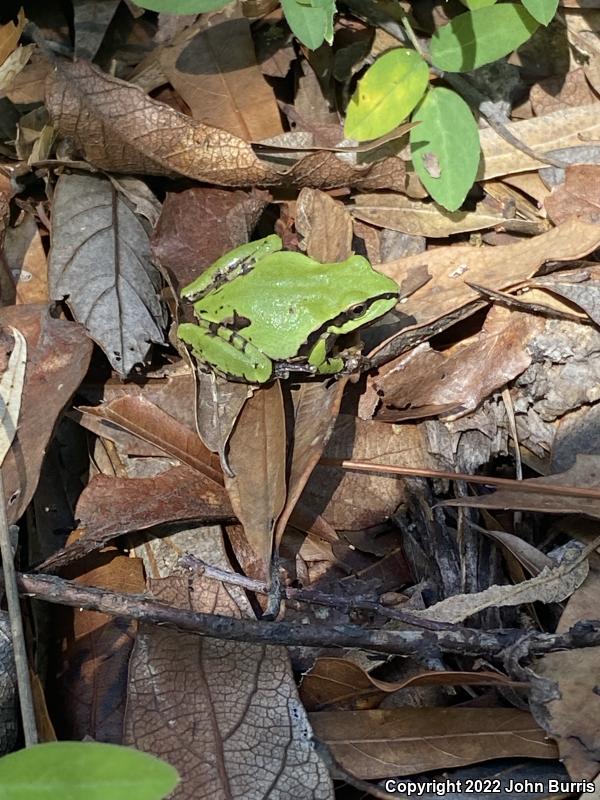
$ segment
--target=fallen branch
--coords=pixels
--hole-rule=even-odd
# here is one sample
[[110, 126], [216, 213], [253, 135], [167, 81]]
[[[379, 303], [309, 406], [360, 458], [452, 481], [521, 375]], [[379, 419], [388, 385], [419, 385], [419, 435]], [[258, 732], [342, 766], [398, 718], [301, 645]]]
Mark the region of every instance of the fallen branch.
[[409, 655], [419, 659], [437, 657], [441, 652], [475, 656], [480, 655], [502, 657], [504, 651], [527, 639], [527, 651], [530, 656], [552, 651], [600, 645], [600, 620], [579, 622], [564, 634], [533, 633], [515, 629], [485, 631], [457, 626], [453, 630], [433, 631], [410, 630], [406, 631], [376, 630], [351, 624], [327, 626], [251, 620], [195, 612], [161, 603], [142, 595], [123, 594], [103, 589], [82, 586], [54, 576], [25, 574], [17, 574], [19, 593], [51, 603], [98, 611], [112, 615], [178, 629], [189, 633], [221, 639], [281, 646], [335, 647], [354, 648], [399, 655]]

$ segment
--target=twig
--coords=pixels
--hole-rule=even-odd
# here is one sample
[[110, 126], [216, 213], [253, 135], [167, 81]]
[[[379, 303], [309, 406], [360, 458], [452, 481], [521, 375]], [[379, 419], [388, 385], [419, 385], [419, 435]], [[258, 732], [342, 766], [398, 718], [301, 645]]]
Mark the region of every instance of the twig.
[[[406, 624], [427, 630], [455, 630], [455, 624], [425, 619], [411, 613], [392, 607], [387, 607], [376, 601], [359, 596], [350, 597], [335, 595], [313, 590], [297, 589], [290, 587], [281, 587], [281, 596], [289, 601], [330, 607], [348, 613], [358, 610], [400, 621]], [[211, 565], [191, 554], [185, 554], [179, 560], [180, 565], [193, 570], [202, 575], [261, 594], [270, 594], [266, 583], [226, 570]]]
[[600, 645], [600, 620], [579, 622], [563, 634], [527, 633], [520, 629], [508, 629], [485, 631], [456, 626], [452, 631], [406, 631], [376, 630], [354, 625], [312, 626], [281, 622], [269, 622], [241, 619], [190, 611], [165, 604], [140, 595], [129, 595], [81, 585], [49, 575], [17, 574], [17, 584], [21, 594], [35, 597], [48, 602], [102, 612], [117, 616], [165, 626], [200, 635], [226, 640], [252, 642], [273, 645], [358, 648], [378, 652], [424, 658], [444, 652], [465, 655], [483, 655], [500, 658], [505, 650], [527, 636], [530, 656], [552, 651]]
[[0, 470], [0, 553], [2, 560], [2, 569], [9, 616], [18, 687], [19, 698], [25, 746], [30, 747], [38, 742], [38, 738], [30, 679], [29, 669], [20, 604], [19, 593], [17, 583], [9, 528], [4, 499], [3, 477]]
[[507, 487], [516, 493], [539, 494], [544, 494], [568, 497], [579, 497], [600, 500], [600, 487], [590, 487], [560, 486], [555, 484], [539, 483], [531, 481], [518, 481], [511, 479], [486, 476], [439, 470], [420, 468], [411, 468], [380, 464], [361, 460], [349, 460], [326, 458], [321, 458], [319, 464], [334, 467], [369, 472], [375, 472], [412, 477], [438, 478], [450, 480], [459, 480], [474, 484], [478, 484], [496, 487]]

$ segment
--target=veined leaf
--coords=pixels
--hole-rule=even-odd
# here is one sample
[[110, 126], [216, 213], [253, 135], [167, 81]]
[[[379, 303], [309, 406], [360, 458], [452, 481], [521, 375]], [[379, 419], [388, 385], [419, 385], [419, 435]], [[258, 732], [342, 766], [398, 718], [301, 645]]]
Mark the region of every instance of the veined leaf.
[[91, 800], [161, 800], [174, 789], [178, 781], [177, 772], [172, 766], [152, 756], [131, 748], [108, 744], [69, 741], [46, 743], [15, 752], [0, 759], [0, 785], [2, 789], [2, 800], [76, 800], [83, 798]]
[[360, 81], [347, 109], [345, 128], [346, 137], [360, 141], [374, 139], [387, 133], [400, 124], [415, 107], [426, 90], [428, 82], [428, 66], [422, 57], [414, 50], [398, 48], [385, 53], [375, 61]]
[[547, 25], [551, 22], [555, 15], [558, 7], [559, 0], [522, 0], [523, 5], [531, 15], [536, 20], [543, 25]]
[[136, 4], [143, 8], [150, 10], [164, 13], [182, 15], [206, 12], [222, 8], [229, 4], [232, 0], [142, 0]]
[[294, 35], [304, 44], [312, 50], [316, 49], [325, 41], [330, 44], [333, 40], [333, 18], [335, 11], [335, 0], [285, 0], [281, 0], [282, 7], [287, 21]]
[[460, 207], [475, 179], [480, 157], [478, 128], [469, 107], [461, 97], [453, 91], [439, 86], [429, 91], [412, 117], [412, 121], [421, 123], [410, 130], [410, 139], [413, 164], [418, 175], [432, 198], [450, 211], [455, 211]]
[[452, 72], [461, 72], [468, 71], [497, 60], [510, 53], [528, 40], [540, 25], [522, 5], [510, 4], [500, 4], [464, 13], [456, 17], [448, 24], [439, 29], [431, 39], [431, 58], [434, 65], [440, 69]]

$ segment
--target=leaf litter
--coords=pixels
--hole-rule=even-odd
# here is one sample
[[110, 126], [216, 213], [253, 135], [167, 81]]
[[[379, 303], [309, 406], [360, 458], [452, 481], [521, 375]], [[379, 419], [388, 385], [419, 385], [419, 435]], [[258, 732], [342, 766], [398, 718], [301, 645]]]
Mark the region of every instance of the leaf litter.
[[[217, 622], [211, 638], [78, 609], [47, 618], [35, 611], [36, 639], [49, 652], [45, 695], [67, 700], [50, 704], [50, 719], [61, 736], [130, 744], [171, 761], [183, 778], [173, 797], [354, 799], [389, 777], [502, 774], [506, 758], [520, 760], [518, 774], [592, 781], [597, 777], [598, 568], [592, 521], [600, 515], [597, 436], [600, 362], [598, 324], [598, 27], [580, 3], [511, 56], [491, 66], [478, 109], [489, 120], [495, 72], [510, 67], [517, 91], [503, 102], [504, 123], [480, 126], [481, 155], [476, 185], [459, 211], [448, 212], [429, 198], [411, 166], [406, 146], [411, 123], [367, 145], [344, 140], [344, 114], [357, 81], [380, 54], [398, 46], [396, 12], [356, 2], [337, 10], [333, 50], [300, 47], [277, 9], [249, 17], [241, 7], [176, 18], [135, 9], [128, 3], [74, 0], [69, 18], [56, 5], [44, 15], [29, 7], [0, 22], [0, 184], [1, 395], [6, 408], [20, 398], [19, 426], [3, 421], [3, 480], [8, 521], [20, 525], [19, 570], [58, 576], [57, 593], [68, 594], [70, 579], [131, 598], [146, 592], [167, 606], [212, 614]], [[288, 248], [325, 263], [361, 253], [400, 286], [398, 307], [359, 337], [377, 369], [359, 378], [278, 381], [265, 388], [248, 387], [199, 371], [176, 345], [175, 324], [191, 312], [176, 302], [180, 289], [227, 251], [276, 231]], [[338, 627], [357, 643], [352, 647], [268, 646], [222, 639], [222, 618], [271, 625]], [[403, 637], [425, 629], [439, 644], [421, 639], [407, 658], [377, 656], [360, 641], [364, 632]], [[7, 692], [0, 720], [15, 731], [14, 693]], [[432, 35], [416, 4], [407, 4], [419, 38]], [[563, 61], [556, 37], [587, 57]], [[432, 478], [395, 476], [390, 468], [420, 468]], [[515, 482], [491, 492], [495, 478], [509, 476]], [[451, 10], [435, 2], [436, 25]], [[489, 488], [468, 480], [474, 474], [489, 476]], [[429, 176], [439, 173], [439, 162], [428, 160]]]

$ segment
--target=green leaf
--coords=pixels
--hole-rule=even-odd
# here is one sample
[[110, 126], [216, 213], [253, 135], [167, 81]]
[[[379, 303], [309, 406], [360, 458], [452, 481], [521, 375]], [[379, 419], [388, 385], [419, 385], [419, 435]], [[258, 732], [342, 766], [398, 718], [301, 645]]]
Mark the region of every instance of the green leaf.
[[460, 207], [475, 179], [480, 159], [480, 150], [478, 128], [470, 109], [463, 99], [453, 91], [442, 87], [430, 89], [412, 117], [413, 122], [420, 122], [410, 132], [410, 141], [414, 168], [431, 197], [450, 211], [455, 211]]
[[546, 26], [551, 22], [555, 15], [558, 7], [559, 0], [521, 0], [523, 5], [531, 15], [540, 23]]
[[325, 41], [330, 44], [333, 40], [333, 19], [336, 8], [334, 0], [280, 0], [287, 21], [294, 35], [311, 50], [315, 50]]
[[471, 10], [476, 10], [480, 8], [487, 7], [495, 4], [498, 0], [461, 0], [462, 4]]
[[182, 15], [206, 12], [222, 8], [229, 4], [232, 0], [141, 0], [135, 4], [149, 10], [171, 14], [177, 14]]
[[431, 60], [439, 69], [451, 72], [462, 72], [471, 70], [499, 59], [516, 49], [531, 37], [539, 25], [523, 6], [512, 4], [500, 4], [465, 13], [456, 17], [448, 24], [437, 30], [431, 41]]
[[415, 107], [425, 92], [428, 84], [429, 72], [426, 62], [415, 50], [399, 48], [385, 53], [376, 60], [359, 82], [356, 90], [348, 106], [345, 124], [345, 137], [360, 141], [375, 139], [386, 134], [400, 124]]
[[65, 742], [52, 742], [34, 746], [0, 758], [0, 798], [6, 800], [162, 800], [174, 789], [179, 780], [176, 770], [168, 764], [150, 755], [131, 748], [99, 743]]

